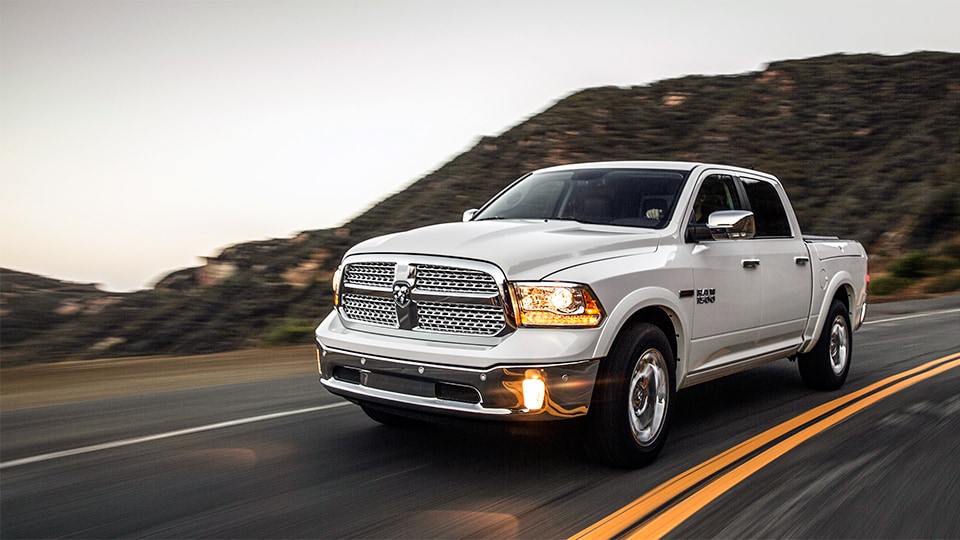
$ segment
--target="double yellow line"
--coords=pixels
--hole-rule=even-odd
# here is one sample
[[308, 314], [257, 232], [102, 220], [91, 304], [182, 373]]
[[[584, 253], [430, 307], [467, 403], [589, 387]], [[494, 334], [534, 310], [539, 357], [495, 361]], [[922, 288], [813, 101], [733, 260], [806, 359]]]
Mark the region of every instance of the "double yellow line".
[[705, 506], [768, 464], [809, 439], [875, 403], [915, 384], [949, 370], [960, 366], [960, 353], [955, 353], [882, 380], [867, 387], [822, 405], [762, 433], [694, 467], [664, 483], [595, 524], [571, 537], [573, 539], [604, 539], [617, 537], [646, 539], [663, 537]]

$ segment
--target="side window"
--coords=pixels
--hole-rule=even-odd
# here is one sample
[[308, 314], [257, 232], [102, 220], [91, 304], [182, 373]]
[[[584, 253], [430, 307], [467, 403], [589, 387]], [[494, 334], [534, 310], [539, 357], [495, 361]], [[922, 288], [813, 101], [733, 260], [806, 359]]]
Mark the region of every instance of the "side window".
[[712, 212], [724, 210], [737, 210], [742, 208], [734, 178], [728, 175], [711, 175], [704, 180], [694, 201], [694, 209], [691, 219], [691, 223], [705, 224], [709, 216]]
[[741, 178], [743, 185], [752, 210], [755, 216], [756, 232], [756, 238], [771, 237], [792, 237], [789, 221], [778, 192], [774, 186], [767, 182], [757, 180]]

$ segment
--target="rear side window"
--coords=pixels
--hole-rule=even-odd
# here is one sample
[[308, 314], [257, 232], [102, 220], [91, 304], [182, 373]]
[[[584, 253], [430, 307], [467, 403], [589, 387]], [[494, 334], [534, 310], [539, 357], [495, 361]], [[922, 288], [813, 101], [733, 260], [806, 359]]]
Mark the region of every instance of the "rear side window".
[[762, 181], [751, 179], [741, 178], [751, 209], [755, 216], [756, 230], [756, 238], [771, 237], [792, 237], [789, 221], [778, 192], [772, 184]]

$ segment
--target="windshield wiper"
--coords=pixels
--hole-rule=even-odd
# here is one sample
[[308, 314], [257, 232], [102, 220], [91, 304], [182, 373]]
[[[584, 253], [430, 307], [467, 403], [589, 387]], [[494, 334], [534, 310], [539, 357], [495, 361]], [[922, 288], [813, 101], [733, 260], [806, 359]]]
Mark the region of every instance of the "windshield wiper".
[[472, 220], [473, 221], [502, 220], [527, 220], [560, 221], [572, 221], [583, 222], [577, 218], [571, 217], [532, 217], [534, 216], [526, 217], [513, 217], [491, 216]]

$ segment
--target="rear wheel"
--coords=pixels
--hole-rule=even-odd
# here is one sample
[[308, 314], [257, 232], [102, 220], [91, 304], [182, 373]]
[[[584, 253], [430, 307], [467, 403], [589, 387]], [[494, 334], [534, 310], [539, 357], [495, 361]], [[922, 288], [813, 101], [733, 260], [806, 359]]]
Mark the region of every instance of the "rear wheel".
[[636, 468], [646, 465], [653, 461], [661, 451], [667, 436], [675, 395], [675, 359], [669, 342], [660, 328], [645, 322], [625, 330], [615, 344], [610, 354], [602, 363], [588, 420], [589, 439], [587, 450], [599, 461], [619, 467]]
[[819, 390], [835, 390], [841, 388], [844, 383], [849, 371], [853, 348], [851, 327], [849, 314], [845, 305], [838, 300], [834, 300], [829, 311], [828, 317], [817, 343], [813, 350], [798, 357], [798, 365], [802, 380], [810, 387]]

